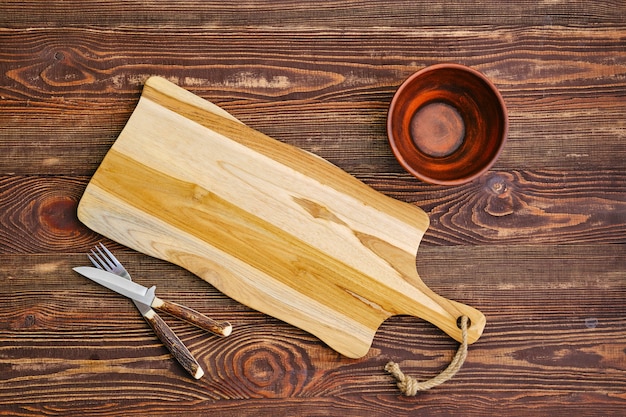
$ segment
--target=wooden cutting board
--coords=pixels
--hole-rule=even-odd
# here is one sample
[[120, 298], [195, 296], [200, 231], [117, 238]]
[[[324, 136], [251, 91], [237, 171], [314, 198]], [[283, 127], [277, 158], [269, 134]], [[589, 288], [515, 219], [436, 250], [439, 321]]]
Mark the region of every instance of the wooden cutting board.
[[418, 207], [392, 199], [372, 189], [330, 163], [310, 153], [280, 142], [246, 126], [219, 107], [161, 78], [153, 77], [147, 81], [136, 109], [88, 185], [78, 207], [78, 218], [91, 229], [130, 248], [184, 267], [239, 302], [310, 332], [339, 352], [351, 358], [363, 357], [368, 351], [378, 328], [391, 315], [409, 314], [429, 321], [457, 340], [462, 340], [456, 319], [465, 314], [471, 321], [468, 334], [469, 343], [476, 341], [484, 330], [485, 318], [478, 310], [437, 295], [422, 282], [417, 273], [415, 259], [418, 245], [429, 224], [428, 216]]

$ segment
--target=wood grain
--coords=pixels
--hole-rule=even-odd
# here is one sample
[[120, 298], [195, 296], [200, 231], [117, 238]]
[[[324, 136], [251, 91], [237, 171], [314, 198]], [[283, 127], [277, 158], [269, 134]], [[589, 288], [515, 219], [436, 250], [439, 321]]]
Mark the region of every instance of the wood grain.
[[[99, 28], [34, 28], [28, 31], [6, 29], [0, 32], [0, 54], [13, 63], [0, 73], [0, 92], [3, 108], [0, 118], [5, 139], [0, 150], [21, 163], [15, 164], [0, 159], [1, 173], [30, 174], [42, 173], [91, 175], [132, 112], [144, 81], [151, 75], [161, 75], [225, 108], [247, 124], [272, 137], [316, 153], [353, 174], [398, 174], [403, 172], [387, 147], [384, 123], [389, 102], [397, 86], [414, 71], [432, 63], [455, 61], [475, 68], [489, 76], [502, 93], [510, 109], [510, 139], [495, 169], [541, 168], [576, 169], [615, 168], [625, 151], [624, 131], [626, 54], [621, 39], [626, 35], [622, 28], [596, 26], [589, 28], [531, 27], [495, 27], [467, 30], [433, 27], [421, 28], [418, 34], [408, 30], [381, 29], [368, 33], [307, 29], [294, 33], [238, 27], [228, 34], [228, 49], [221, 44], [224, 35], [219, 29], [167, 28], [124, 28], [113, 31]], [[259, 49], [272, 58], [259, 59]], [[335, 51], [336, 45], [341, 45], [340, 54]]]
[[424, 244], [531, 244], [565, 244], [590, 242], [623, 243], [626, 230], [626, 178], [621, 170], [568, 172], [549, 170], [532, 171], [493, 171], [466, 186], [456, 187], [453, 191], [443, 187], [415, 185], [409, 185], [406, 181], [373, 178], [368, 181], [373, 187], [399, 199], [413, 202], [428, 212], [431, 222], [428, 233], [424, 237]]
[[[624, 327], [626, 286], [621, 274], [623, 249], [612, 244], [605, 248], [578, 246], [556, 250], [552, 247], [465, 247], [431, 248], [420, 252], [419, 269], [432, 277], [430, 284], [450, 297], [473, 300], [486, 312], [490, 323], [481, 341], [470, 348], [469, 360], [452, 382], [447, 383], [445, 395], [425, 394], [417, 401], [399, 401], [392, 380], [381, 371], [387, 359], [399, 360], [411, 374], [426, 378], [443, 368], [455, 349], [454, 343], [429, 324], [407, 317], [392, 317], [378, 332], [370, 355], [357, 361], [339, 356], [305, 332], [253, 312], [222, 295], [183, 269], [134, 253], [122, 254], [120, 259], [132, 270], [142, 268], [141, 283], [154, 283], [170, 298], [215, 316], [232, 319], [236, 330], [226, 340], [178, 322], [169, 323], [207, 369], [207, 376], [196, 384], [171, 359], [129, 301], [69, 272], [71, 265], [79, 264], [85, 255], [2, 255], [0, 282], [13, 302], [0, 304], [0, 367], [4, 368], [0, 407], [33, 415], [53, 403], [57, 414], [73, 413], [78, 406], [85, 415], [112, 415], [140, 413], [149, 408], [165, 415], [177, 412], [235, 412], [287, 413], [296, 409], [308, 416], [338, 407], [353, 416], [373, 407], [379, 416], [420, 410], [427, 415], [440, 415], [461, 402], [466, 415], [484, 415], [483, 402], [497, 402], [500, 411], [523, 416], [525, 407], [562, 416], [585, 404], [577, 415], [594, 416], [589, 404], [601, 405], [604, 414], [617, 416], [623, 403], [626, 337]], [[33, 290], [31, 282], [40, 282], [43, 287]], [[445, 272], [438, 269], [441, 264], [449, 265]], [[103, 308], [109, 312], [103, 321]]]
[[0, 253], [57, 252], [81, 248], [86, 242], [93, 242], [98, 239], [97, 235], [81, 224], [76, 215], [76, 208], [88, 180], [84, 178], [68, 177], [5, 176], [0, 179]]
[[480, 2], [478, 6], [474, 3], [425, 3], [406, 0], [396, 1], [392, 4], [383, 0], [315, 1], [304, 3], [294, 0], [280, 2], [262, 1], [251, 1], [223, 5], [221, 1], [208, 1], [194, 0], [183, 3], [142, 2], [117, 0], [95, 1], [65, 1], [57, 0], [46, 2], [40, 0], [20, 1], [5, 1], [3, 18], [0, 24], [26, 26], [32, 25], [51, 26], [96, 25], [116, 26], [121, 25], [147, 25], [151, 26], [184, 25], [255, 26], [271, 26], [279, 22], [283, 25], [299, 27], [306, 25], [340, 28], [369, 28], [379, 26], [413, 27], [426, 25], [477, 26], [488, 24], [563, 25], [624, 24], [618, 11], [622, 3], [612, 0], [598, 1], [591, 4], [574, 0], [540, 3], [525, 1], [505, 5], [494, 0]]
[[[214, 415], [223, 416], [411, 416], [623, 416], [626, 405], [625, 177], [626, 165], [626, 10], [622, 1], [427, 2], [402, 0], [298, 1], [77, 1], [4, 0], [0, 8], [0, 415], [42, 416], [146, 416]], [[248, 125], [276, 139], [320, 155], [382, 193], [425, 209], [432, 222], [421, 243], [416, 267], [425, 283], [440, 295], [476, 306], [487, 315], [489, 324], [479, 342], [470, 347], [468, 361], [452, 381], [415, 399], [401, 398], [391, 378], [381, 369], [388, 360], [399, 362], [407, 373], [427, 380], [446, 366], [458, 345], [433, 326], [409, 316], [392, 317], [382, 325], [366, 358], [347, 360], [304, 331], [242, 306], [181, 268], [141, 255], [90, 231], [76, 220], [76, 205], [86, 185], [135, 108], [144, 82], [150, 75], [161, 75], [228, 110]], [[397, 86], [414, 71], [442, 61], [470, 65], [487, 75], [502, 92], [510, 113], [510, 138], [494, 169], [481, 180], [459, 187], [436, 187], [419, 182], [405, 173], [390, 153], [385, 134], [386, 110]], [[85, 252], [102, 239], [143, 285], [156, 284], [163, 296], [234, 325], [234, 334], [224, 340], [163, 316], [200, 359], [209, 376], [196, 383], [174, 361], [129, 301], [70, 273], [71, 267], [86, 264]]]
[[[532, 244], [624, 243], [626, 234], [626, 181], [623, 171], [599, 171], [582, 171], [569, 175], [556, 171], [533, 171], [491, 172], [479, 181], [452, 189], [422, 184], [408, 178], [362, 177], [363, 181], [379, 191], [422, 208], [429, 214], [431, 222], [420, 246], [471, 245], [493, 244], [504, 245], [519, 243]], [[43, 252], [84, 251], [98, 242], [100, 236], [81, 224], [76, 217], [76, 208], [88, 182], [88, 177], [0, 176], [0, 253], [39, 253]]]

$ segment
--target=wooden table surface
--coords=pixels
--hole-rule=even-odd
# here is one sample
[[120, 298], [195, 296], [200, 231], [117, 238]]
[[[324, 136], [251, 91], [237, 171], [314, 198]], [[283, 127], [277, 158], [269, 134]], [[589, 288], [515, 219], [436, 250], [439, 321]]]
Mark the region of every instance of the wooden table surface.
[[[624, 416], [626, 409], [626, 5], [621, 1], [472, 2], [422, 1], [122, 1], [0, 0], [0, 415], [92, 416], [203, 415], [228, 416], [399, 416]], [[453, 380], [416, 397], [403, 397], [383, 368], [389, 359], [398, 362], [408, 374], [426, 380], [446, 367], [458, 345], [434, 326], [410, 317], [393, 317], [382, 325], [367, 356], [357, 360], [343, 357], [309, 334], [235, 302], [185, 270], [130, 250], [91, 231], [77, 221], [76, 208], [86, 185], [135, 108], [145, 79], [157, 74], [217, 104], [257, 130], [325, 158], [386, 195], [420, 206], [432, 219], [417, 255], [416, 266], [424, 281], [437, 293], [483, 310], [488, 322], [482, 338], [470, 347], [467, 361]], [[510, 113], [509, 140], [499, 160], [486, 175], [466, 185], [450, 187], [428, 185], [408, 175], [394, 159], [385, 134], [386, 111], [396, 88], [412, 73], [428, 65], [450, 61], [473, 67], [488, 76], [501, 91]], [[193, 381], [165, 349], [129, 301], [73, 273], [71, 267], [86, 264], [85, 253], [99, 241], [106, 243], [142, 283], [157, 285], [160, 295], [234, 324], [234, 333], [224, 340], [165, 317], [207, 371], [205, 378]]]

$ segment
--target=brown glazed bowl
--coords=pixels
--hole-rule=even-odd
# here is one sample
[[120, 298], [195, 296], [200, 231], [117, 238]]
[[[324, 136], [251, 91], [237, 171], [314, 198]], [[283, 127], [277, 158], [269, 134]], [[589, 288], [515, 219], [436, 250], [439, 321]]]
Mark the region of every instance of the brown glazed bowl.
[[408, 172], [425, 182], [443, 185], [457, 185], [471, 181], [486, 172], [493, 164], [499, 155], [505, 143], [508, 130], [508, 118], [505, 103], [494, 85], [482, 74], [470, 68], [456, 64], [439, 64], [422, 69], [411, 76], [400, 86], [393, 98], [388, 112], [387, 125], [388, 138], [395, 157]]

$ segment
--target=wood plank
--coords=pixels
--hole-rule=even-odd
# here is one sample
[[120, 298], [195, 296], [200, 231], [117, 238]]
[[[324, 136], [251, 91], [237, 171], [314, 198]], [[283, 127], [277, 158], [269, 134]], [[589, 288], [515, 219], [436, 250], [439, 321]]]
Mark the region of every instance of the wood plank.
[[[229, 35], [229, 49], [220, 46], [223, 36], [220, 28], [199, 31], [174, 29], [121, 28], [113, 30], [90, 28], [7, 30], [0, 31], [0, 56], [12, 65], [0, 64], [1, 153], [12, 157], [0, 159], [0, 174], [39, 174], [90, 175], [121, 130], [136, 105], [144, 80], [154, 74], [165, 76], [197, 94], [222, 106], [247, 124], [272, 137], [316, 153], [354, 174], [400, 174], [404, 173], [388, 148], [385, 127], [386, 111], [394, 91], [407, 76], [426, 65], [444, 61], [457, 61], [474, 67], [488, 75], [502, 91], [510, 113], [510, 138], [495, 169], [618, 169], [626, 159], [626, 122], [622, 116], [626, 111], [626, 53], [620, 40], [625, 36], [624, 28], [599, 27], [591, 29], [547, 27], [484, 27], [471, 32], [434, 27], [409, 32], [382, 28], [369, 35], [339, 31], [300, 30], [297, 34], [239, 28]], [[299, 54], [293, 55], [294, 43], [307, 46]], [[340, 57], [333, 48], [339, 42], [345, 46]], [[273, 59], [260, 59], [257, 50], [263, 50]]]
[[626, 178], [621, 171], [569, 171], [565, 170], [509, 171], [494, 170], [475, 181], [452, 190], [448, 187], [428, 186], [399, 178], [383, 177], [363, 180], [384, 193], [401, 200], [415, 203], [429, 214], [431, 225], [423, 240], [424, 244], [457, 244], [461, 245], [502, 244], [558, 244], [591, 242], [624, 243], [626, 234]]
[[[386, 195], [418, 205], [430, 215], [431, 223], [420, 246], [444, 245], [609, 243], [624, 243], [626, 224], [626, 180], [624, 172], [610, 171], [557, 172], [553, 171], [498, 171], [490, 173], [478, 181], [458, 187], [452, 193], [447, 187], [429, 186], [407, 178], [363, 177], [363, 181]], [[29, 253], [75, 251], [95, 244], [101, 237], [81, 224], [76, 217], [76, 207], [90, 177], [2, 176], [0, 183], [0, 253]]]
[[539, 3], [532, 1], [522, 1], [508, 4], [504, 8], [502, 3], [494, 0], [480, 2], [478, 7], [475, 2], [464, 2], [453, 4], [442, 2], [421, 3], [408, 0], [396, 1], [392, 6], [384, 0], [366, 1], [312, 1], [304, 3], [294, 0], [277, 2], [253, 1], [230, 4], [217, 1], [187, 1], [183, 4], [159, 2], [132, 2], [117, 0], [97, 1], [93, 0], [51, 1], [32, 0], [28, 1], [5, 1], [0, 26], [44, 26], [104, 25], [110, 26], [142, 24], [147, 26], [182, 25], [208, 26], [213, 25], [274, 26], [276, 22], [297, 28], [306, 25], [350, 29], [377, 26], [412, 27], [422, 25], [447, 25], [462, 26], [491, 24], [552, 25], [589, 25], [608, 22], [622, 24], [619, 1], [597, 1], [592, 3], [573, 0]]
[[[166, 318], [199, 359], [210, 375], [195, 383], [169, 356], [129, 302], [70, 272], [70, 267], [84, 263], [85, 255], [0, 255], [0, 280], [7, 302], [0, 303], [0, 366], [4, 383], [0, 385], [0, 409], [35, 415], [54, 405], [57, 414], [70, 414], [79, 407], [85, 415], [146, 415], [215, 410], [250, 415], [268, 416], [295, 408], [310, 416], [336, 407], [353, 416], [373, 407], [383, 415], [420, 411], [426, 415], [446, 415], [441, 411], [462, 405], [464, 416], [484, 416], [485, 402], [496, 402], [508, 416], [526, 416], [528, 407], [562, 417], [580, 407], [578, 415], [591, 416], [600, 408], [605, 416], [619, 415], [625, 403], [626, 367], [624, 357], [626, 314], [626, 282], [623, 278], [623, 245], [433, 247], [421, 249], [418, 267], [425, 280], [438, 292], [479, 306], [488, 315], [488, 328], [479, 342], [471, 347], [467, 362], [454, 380], [416, 400], [400, 398], [390, 378], [381, 370], [387, 359], [399, 360], [410, 374], [424, 379], [438, 372], [449, 360], [456, 345], [434, 327], [410, 317], [394, 317], [380, 328], [369, 356], [355, 361], [337, 355], [311, 335], [231, 301], [183, 269], [122, 249], [120, 258], [143, 284], [153, 283], [169, 298], [234, 323], [234, 335], [224, 340]], [[34, 281], [44, 287], [32, 287]]]
[[[448, 27], [427, 27], [416, 30], [379, 28], [367, 33], [309, 28], [295, 32], [230, 26], [228, 49], [222, 46], [223, 33], [220, 27], [198, 31], [185, 27], [152, 29], [132, 26], [121, 28], [33, 28], [29, 30], [2, 29], [1, 56], [15, 63], [1, 74], [7, 79], [1, 90], [4, 99], [65, 99], [61, 104], [68, 106], [90, 100], [92, 96], [104, 99], [122, 94], [136, 95], [136, 89], [157, 68], [166, 77], [199, 95], [214, 90], [227, 99], [286, 97], [337, 99], [349, 99], [360, 94], [372, 98], [371, 87], [386, 87], [404, 79], [418, 68], [436, 62], [460, 60], [484, 72], [501, 88], [520, 97], [529, 95], [544, 99], [557, 92], [593, 97], [581, 84], [606, 89], [605, 93], [624, 91], [610, 86], [624, 86], [618, 75], [623, 71], [625, 53], [621, 44], [624, 28], [599, 26], [588, 28], [485, 26], [470, 31]], [[345, 91], [333, 92], [332, 87], [352, 87]], [[342, 43], [341, 55], [335, 52], [337, 41]], [[265, 52], [266, 58], [259, 54], [259, 48]]]

